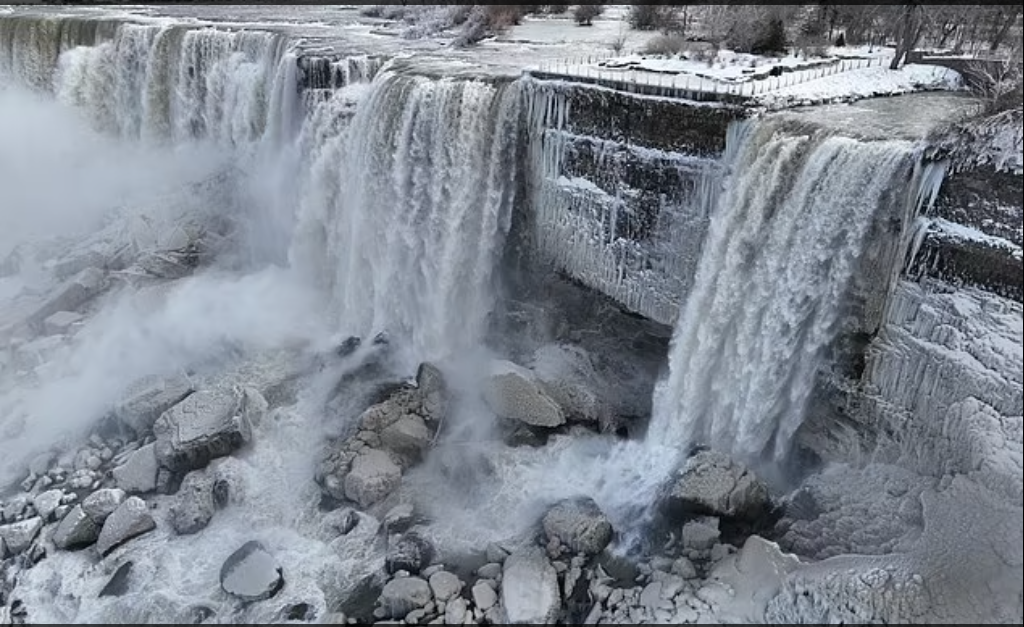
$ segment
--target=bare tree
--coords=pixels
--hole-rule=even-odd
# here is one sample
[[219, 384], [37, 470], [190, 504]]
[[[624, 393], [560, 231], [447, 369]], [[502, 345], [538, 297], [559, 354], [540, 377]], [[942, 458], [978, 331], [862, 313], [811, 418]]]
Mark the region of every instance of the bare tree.
[[900, 18], [897, 27], [896, 51], [890, 66], [891, 71], [898, 69], [905, 59], [907, 54], [915, 48], [924, 30], [925, 18], [924, 12], [919, 1], [913, 3], [898, 5]]

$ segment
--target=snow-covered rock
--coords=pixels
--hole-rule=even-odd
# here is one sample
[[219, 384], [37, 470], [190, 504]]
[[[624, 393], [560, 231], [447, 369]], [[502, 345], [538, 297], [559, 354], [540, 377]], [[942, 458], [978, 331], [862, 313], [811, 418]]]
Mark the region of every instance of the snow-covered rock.
[[0, 527], [0, 537], [6, 546], [9, 553], [15, 555], [19, 554], [28, 549], [36, 538], [44, 525], [42, 518], [38, 516], [34, 516], [20, 521], [7, 524]]
[[127, 497], [126, 491], [118, 488], [104, 488], [94, 492], [81, 501], [81, 507], [85, 514], [89, 516], [97, 525], [102, 525], [107, 518], [111, 514], [123, 503]]
[[266, 404], [257, 390], [217, 386], [200, 390], [190, 395], [160, 416], [154, 426], [154, 432], [157, 436], [155, 453], [160, 466], [175, 474], [184, 474], [191, 470], [203, 468], [212, 460], [230, 454], [250, 441], [252, 436], [252, 424], [260, 420]]
[[140, 436], [149, 434], [158, 418], [166, 411], [179, 403], [194, 392], [194, 386], [188, 378], [182, 375], [169, 377], [149, 376], [134, 381], [124, 393], [115, 406], [114, 414], [120, 421]]
[[81, 307], [104, 291], [110, 285], [106, 275], [102, 270], [90, 267], [83, 270], [70, 279], [29, 316], [29, 323], [37, 325], [41, 325], [47, 318], [60, 311], [73, 312], [78, 311]]
[[401, 480], [401, 467], [394, 462], [389, 454], [377, 449], [369, 449], [356, 456], [344, 481], [344, 490], [345, 496], [365, 508], [382, 500], [396, 488]]
[[394, 618], [402, 618], [414, 610], [424, 607], [432, 600], [431, 589], [427, 581], [419, 577], [410, 576], [392, 579], [385, 584], [382, 590], [378, 601], [381, 608], [385, 611], [387, 616]]
[[561, 597], [559, 589], [557, 573], [543, 550], [538, 547], [531, 546], [514, 552], [505, 560], [500, 592], [501, 605], [504, 609], [506, 622], [510, 624], [554, 624], [559, 617], [561, 610]]
[[531, 369], [538, 377], [546, 394], [561, 407], [568, 421], [584, 423], [598, 428], [609, 424], [611, 411], [607, 403], [602, 397], [600, 392], [604, 387], [590, 355], [580, 347], [563, 344], [544, 345], [534, 353]]
[[206, 527], [212, 518], [217, 507], [214, 496], [214, 488], [215, 480], [203, 471], [193, 471], [186, 475], [169, 509], [169, 521], [175, 532], [181, 535], [186, 535], [196, 533]]
[[34, 497], [32, 503], [37, 513], [45, 522], [49, 522], [50, 518], [62, 502], [64, 494], [61, 489], [52, 489], [40, 493]]
[[405, 571], [409, 573], [418, 574], [430, 565], [435, 555], [435, 549], [430, 541], [417, 532], [413, 531], [403, 535], [391, 544], [388, 548], [385, 560], [385, 569], [392, 574], [401, 571]]
[[565, 545], [574, 553], [580, 553], [590, 556], [599, 554], [611, 542], [613, 535], [612, 524], [593, 499], [586, 497], [561, 501], [548, 510], [542, 520], [542, 526], [549, 540], [555, 540]]
[[91, 545], [98, 539], [101, 527], [97, 521], [86, 513], [81, 505], [76, 505], [63, 518], [58, 524], [52, 536], [52, 541], [57, 548], [65, 550], [74, 550], [84, 548]]
[[130, 453], [126, 461], [112, 470], [112, 476], [117, 487], [128, 493], [139, 494], [151, 492], [157, 489], [158, 485], [159, 464], [156, 454], [156, 443], [149, 443]]
[[441, 570], [430, 575], [428, 582], [433, 593], [435, 599], [439, 601], [446, 601], [451, 598], [460, 594], [463, 587], [463, 583], [456, 574], [447, 571]]
[[492, 411], [502, 418], [521, 422], [531, 426], [553, 428], [566, 423], [566, 417], [560, 406], [545, 390], [540, 380], [529, 370], [507, 361], [494, 363], [493, 373], [486, 380], [484, 388], [484, 399]]
[[105, 556], [118, 547], [132, 539], [156, 528], [156, 524], [144, 500], [134, 496], [130, 496], [105, 520], [96, 543], [97, 550], [101, 556]]
[[747, 468], [718, 451], [702, 450], [687, 459], [667, 493], [660, 506], [673, 517], [702, 514], [748, 520], [755, 520], [768, 512], [772, 505], [768, 487]]

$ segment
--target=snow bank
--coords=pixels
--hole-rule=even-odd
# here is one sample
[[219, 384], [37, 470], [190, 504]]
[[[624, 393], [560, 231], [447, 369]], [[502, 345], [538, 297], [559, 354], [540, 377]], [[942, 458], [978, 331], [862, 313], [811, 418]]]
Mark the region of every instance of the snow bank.
[[1018, 261], [1024, 261], [1024, 255], [1021, 247], [1003, 238], [990, 235], [976, 229], [940, 218], [931, 221], [931, 229], [940, 232], [945, 238], [959, 241], [976, 242], [992, 248], [1005, 250]]
[[962, 78], [957, 72], [940, 66], [909, 64], [895, 71], [883, 66], [858, 69], [779, 88], [773, 91], [757, 96], [757, 101], [773, 109], [840, 101], [848, 101], [877, 96], [889, 96], [923, 90], [956, 90], [962, 88]]

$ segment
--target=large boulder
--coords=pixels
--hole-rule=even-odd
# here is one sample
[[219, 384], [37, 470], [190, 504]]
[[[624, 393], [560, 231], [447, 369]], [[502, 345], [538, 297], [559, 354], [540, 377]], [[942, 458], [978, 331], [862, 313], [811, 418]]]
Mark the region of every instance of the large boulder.
[[260, 420], [267, 404], [258, 391], [231, 386], [216, 386], [195, 392], [160, 416], [154, 426], [154, 432], [157, 437], [155, 452], [159, 465], [175, 475], [183, 475], [189, 471], [205, 467], [211, 460], [231, 454], [249, 442], [252, 436], [252, 423]]
[[169, 509], [169, 521], [173, 529], [180, 535], [187, 535], [196, 533], [207, 526], [215, 513], [217, 505], [214, 493], [215, 480], [202, 470], [190, 472], [184, 479]]
[[377, 449], [367, 449], [353, 460], [351, 469], [346, 476], [344, 482], [345, 496], [365, 508], [381, 501], [399, 486], [401, 478], [401, 467], [394, 462], [389, 454]]
[[28, 549], [36, 538], [43, 526], [43, 519], [37, 516], [36, 516], [6, 525], [0, 526], [0, 538], [10, 554], [16, 555]]
[[112, 476], [117, 487], [128, 493], [135, 494], [147, 493], [156, 490], [158, 486], [159, 464], [156, 454], [156, 443], [150, 443], [131, 452], [123, 463], [112, 469]]
[[505, 611], [505, 622], [509, 624], [555, 624], [560, 616], [561, 602], [557, 572], [542, 549], [533, 546], [513, 552], [505, 561], [500, 590], [501, 605]]
[[98, 539], [101, 527], [94, 519], [85, 512], [82, 506], [78, 505], [69, 511], [58, 524], [51, 539], [58, 549], [67, 550], [75, 550], [84, 548], [91, 545]]
[[105, 520], [96, 543], [97, 550], [101, 556], [106, 556], [115, 549], [130, 540], [154, 529], [156, 524], [145, 502], [140, 498], [133, 496], [128, 498]]
[[354, 500], [364, 508], [381, 501], [398, 485], [402, 472], [420, 461], [425, 453], [433, 444], [447, 409], [447, 389], [442, 372], [430, 363], [422, 363], [418, 369], [415, 386], [403, 385], [394, 390], [387, 398], [367, 408], [360, 416], [356, 433], [335, 443], [318, 466], [316, 479], [325, 495], [335, 500]]
[[520, 422], [533, 427], [555, 428], [565, 424], [567, 418], [560, 405], [548, 394], [539, 378], [533, 372], [508, 361], [498, 361], [493, 366], [491, 374], [484, 383], [483, 397], [489, 408], [498, 416], [505, 419]]
[[36, 327], [41, 327], [44, 321], [55, 313], [63, 311], [74, 312], [104, 291], [110, 285], [105, 273], [97, 268], [91, 267], [83, 270], [63, 284], [54, 294], [40, 305], [28, 318], [28, 323]]
[[105, 521], [126, 499], [127, 495], [124, 490], [117, 488], [104, 488], [94, 492], [82, 500], [81, 507], [85, 514], [89, 516], [97, 525], [102, 525]]
[[604, 428], [612, 423], [612, 411], [600, 393], [605, 387], [588, 353], [581, 348], [565, 344], [552, 344], [543, 346], [534, 353], [531, 369], [539, 379], [545, 392], [560, 406], [568, 421], [582, 423], [598, 428]]
[[416, 532], [410, 532], [403, 535], [388, 547], [385, 562], [385, 567], [388, 573], [392, 574], [402, 571], [417, 574], [429, 566], [434, 557], [435, 551], [431, 542]]
[[701, 515], [708, 515], [743, 521], [755, 521], [770, 513], [773, 507], [768, 486], [743, 465], [716, 451], [702, 450], [690, 457], [685, 463], [666, 493], [661, 505], [664, 512], [673, 518], [680, 519]]
[[381, 608], [387, 615], [393, 618], [402, 618], [411, 612], [427, 605], [433, 599], [429, 583], [420, 577], [411, 576], [392, 579], [383, 587], [378, 601]]
[[245, 601], [257, 601], [271, 598], [279, 592], [284, 585], [283, 570], [276, 560], [259, 541], [249, 541], [231, 554], [222, 565], [219, 575], [221, 588], [226, 592]]
[[179, 403], [194, 392], [194, 386], [188, 378], [182, 375], [169, 377], [147, 376], [133, 382], [115, 405], [114, 412], [115, 417], [140, 437], [149, 434], [158, 418], [165, 412]]
[[561, 501], [547, 511], [542, 521], [544, 531], [549, 541], [554, 540], [567, 547], [573, 552], [590, 556], [599, 554], [612, 541], [613, 531], [611, 523], [593, 499], [587, 497]]

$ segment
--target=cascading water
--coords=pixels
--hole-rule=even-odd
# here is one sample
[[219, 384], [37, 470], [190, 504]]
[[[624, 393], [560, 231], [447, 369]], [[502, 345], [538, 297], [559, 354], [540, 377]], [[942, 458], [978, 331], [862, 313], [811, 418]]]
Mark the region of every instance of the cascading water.
[[887, 193], [905, 182], [913, 166], [913, 143], [902, 141], [861, 142], [816, 131], [805, 132], [779, 120], [743, 124], [734, 138], [731, 173], [711, 224], [692, 291], [681, 312], [673, 335], [668, 378], [659, 385], [648, 440], [659, 443], [672, 443], [684, 450], [693, 444], [706, 444], [745, 460], [780, 459], [787, 453], [791, 438], [800, 424], [822, 353], [834, 336], [846, 289], [861, 251], [863, 239]]
[[309, 178], [304, 183], [297, 234], [292, 246], [292, 263], [333, 295], [339, 329], [358, 336], [383, 331], [409, 341], [419, 357], [442, 357], [447, 351], [474, 345], [480, 338], [490, 306], [489, 281], [509, 227], [513, 197], [520, 95], [516, 84], [494, 84], [480, 80], [434, 79], [391, 70], [380, 74], [366, 93], [355, 99], [350, 91], [342, 90], [310, 117], [325, 128], [307, 127], [315, 142], [311, 148]]

